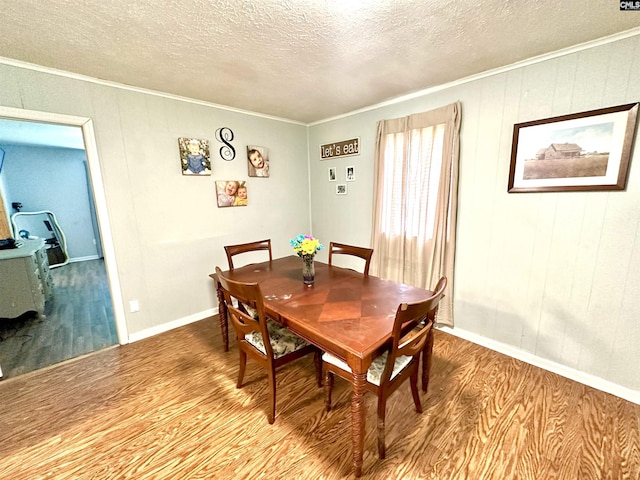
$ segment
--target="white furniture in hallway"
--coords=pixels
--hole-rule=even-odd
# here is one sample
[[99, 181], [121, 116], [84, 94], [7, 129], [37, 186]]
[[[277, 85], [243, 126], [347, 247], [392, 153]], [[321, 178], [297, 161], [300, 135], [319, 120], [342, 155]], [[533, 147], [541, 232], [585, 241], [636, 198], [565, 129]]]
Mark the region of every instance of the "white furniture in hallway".
[[32, 310], [43, 315], [46, 300], [52, 297], [52, 283], [44, 239], [31, 239], [29, 240], [21, 240], [23, 246], [13, 249], [0, 250], [0, 318], [14, 318]]

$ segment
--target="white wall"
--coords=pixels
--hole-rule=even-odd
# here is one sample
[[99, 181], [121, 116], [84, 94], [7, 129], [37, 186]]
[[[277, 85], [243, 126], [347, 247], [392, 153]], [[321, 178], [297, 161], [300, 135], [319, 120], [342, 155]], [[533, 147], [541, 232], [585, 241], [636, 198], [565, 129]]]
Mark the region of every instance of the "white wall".
[[[5, 186], [3, 192], [7, 205], [17, 202], [23, 203], [22, 212], [48, 210], [53, 212], [67, 240], [67, 249], [70, 259], [98, 258], [97, 240], [94, 244], [94, 233], [86, 171], [86, 155], [83, 150], [60, 148], [37, 147], [14, 145], [6, 145], [1, 147], [7, 152], [3, 171]], [[49, 237], [43, 224], [38, 230], [31, 230], [31, 235]]]
[[[507, 188], [513, 127], [514, 123], [640, 101], [640, 37], [636, 36], [499, 73], [480, 79], [467, 81], [411, 100], [310, 127], [309, 137], [313, 232], [326, 243], [333, 239], [370, 246], [372, 207], [373, 162], [376, 122], [462, 101], [462, 117], [458, 233], [454, 302], [454, 316], [457, 333], [573, 376], [585, 378], [621, 395], [640, 400], [640, 294], [640, 159], [634, 146], [627, 191], [601, 192], [507, 194]], [[320, 162], [319, 144], [361, 136], [362, 153], [358, 156]], [[348, 184], [348, 196], [336, 196], [326, 174], [327, 167], [336, 165], [343, 180], [346, 164], [357, 166], [357, 182]]]
[[[0, 105], [10, 107], [91, 118], [94, 125], [111, 226], [129, 335], [138, 338], [172, 323], [212, 313], [218, 307], [209, 276], [217, 265], [226, 266], [223, 245], [271, 237], [275, 258], [290, 254], [289, 238], [310, 228], [309, 211], [306, 126], [270, 119], [162, 96], [11, 66], [0, 64]], [[181, 175], [177, 138], [183, 136], [210, 140], [213, 175], [199, 177]], [[249, 187], [249, 205], [245, 207], [217, 208], [214, 181], [225, 179], [246, 179]], [[271, 178], [248, 178], [245, 151], [248, 144], [269, 147]], [[221, 159], [214, 131], [221, 127], [230, 127], [235, 135], [236, 159], [229, 162]], [[128, 313], [128, 301], [136, 299], [140, 304], [140, 312]]]

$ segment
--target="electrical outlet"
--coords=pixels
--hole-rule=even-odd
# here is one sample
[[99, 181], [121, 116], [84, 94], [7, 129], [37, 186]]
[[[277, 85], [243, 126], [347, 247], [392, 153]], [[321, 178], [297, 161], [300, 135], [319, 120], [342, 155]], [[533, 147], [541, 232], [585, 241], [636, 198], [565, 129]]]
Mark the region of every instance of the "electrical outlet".
[[140, 310], [139, 301], [137, 300], [132, 300], [128, 303], [130, 303], [130, 312], [137, 312]]

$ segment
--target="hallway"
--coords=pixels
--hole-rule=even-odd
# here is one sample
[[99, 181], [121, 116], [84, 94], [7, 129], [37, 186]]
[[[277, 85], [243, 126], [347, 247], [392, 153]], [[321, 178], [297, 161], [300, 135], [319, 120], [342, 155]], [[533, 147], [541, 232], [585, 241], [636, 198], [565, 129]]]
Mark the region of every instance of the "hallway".
[[39, 317], [32, 313], [25, 314], [15, 319], [0, 319], [0, 366], [4, 379], [13, 377], [111, 346], [118, 344], [110, 293], [103, 259], [71, 263], [51, 270], [53, 282], [53, 298], [47, 302], [44, 317]]

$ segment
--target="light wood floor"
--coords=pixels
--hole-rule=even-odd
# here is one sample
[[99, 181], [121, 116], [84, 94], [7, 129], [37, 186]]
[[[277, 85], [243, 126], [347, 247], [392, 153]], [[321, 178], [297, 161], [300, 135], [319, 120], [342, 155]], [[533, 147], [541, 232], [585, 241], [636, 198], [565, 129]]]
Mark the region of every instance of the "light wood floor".
[[16, 319], [0, 319], [0, 366], [5, 379], [16, 376], [117, 344], [117, 338], [109, 289], [103, 259], [70, 263], [50, 270], [53, 282], [53, 297], [47, 301], [44, 316], [38, 317], [35, 313], [22, 316]]
[[[0, 382], [0, 479], [53, 479], [351, 479], [349, 385], [336, 378], [333, 411], [325, 413], [322, 389], [316, 388], [312, 357], [306, 357], [277, 371], [278, 398], [275, 425], [266, 423], [267, 381], [262, 371], [249, 362], [244, 388], [235, 389], [238, 361], [235, 340], [229, 353], [222, 352], [217, 319], [207, 319], [133, 344], [115, 347], [43, 370]], [[436, 335], [430, 390], [422, 396], [424, 414], [414, 413], [408, 384], [392, 395], [387, 408], [387, 459], [377, 459], [375, 397], [366, 395], [367, 417], [363, 479], [474, 479], [588, 480], [640, 478], [640, 407], [439, 331]]]

